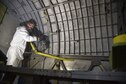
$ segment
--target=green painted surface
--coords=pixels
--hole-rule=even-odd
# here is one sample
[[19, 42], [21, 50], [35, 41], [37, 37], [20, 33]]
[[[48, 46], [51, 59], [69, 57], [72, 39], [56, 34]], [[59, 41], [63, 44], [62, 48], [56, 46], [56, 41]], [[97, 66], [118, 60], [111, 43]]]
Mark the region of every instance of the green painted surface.
[[1, 24], [5, 14], [7, 9], [7, 7], [0, 2], [0, 24]]

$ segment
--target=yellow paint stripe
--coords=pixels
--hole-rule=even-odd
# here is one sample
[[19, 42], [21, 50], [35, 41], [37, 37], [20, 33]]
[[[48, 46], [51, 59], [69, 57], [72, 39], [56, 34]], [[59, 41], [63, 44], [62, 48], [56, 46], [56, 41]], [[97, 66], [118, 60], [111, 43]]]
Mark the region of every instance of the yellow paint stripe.
[[52, 58], [59, 60], [70, 61], [75, 61], [72, 59], [64, 58], [55, 56], [55, 55], [46, 54], [38, 51], [37, 50], [32, 42], [30, 42], [30, 44], [32, 48], [32, 49], [36, 54], [47, 57]]

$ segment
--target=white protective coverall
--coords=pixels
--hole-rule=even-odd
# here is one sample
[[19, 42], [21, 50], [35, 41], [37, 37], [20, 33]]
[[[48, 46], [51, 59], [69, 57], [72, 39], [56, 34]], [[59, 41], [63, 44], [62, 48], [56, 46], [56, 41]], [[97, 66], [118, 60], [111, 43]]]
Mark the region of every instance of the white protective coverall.
[[7, 53], [7, 59], [8, 57], [7, 61], [7, 65], [11, 65], [15, 67], [18, 67], [20, 62], [24, 59], [23, 54], [25, 50], [26, 46], [26, 42], [37, 41], [37, 37], [33, 36], [30, 36], [28, 32], [29, 31], [27, 31], [25, 26], [19, 26], [21, 27], [17, 27], [16, 31], [10, 44], [10, 46]]

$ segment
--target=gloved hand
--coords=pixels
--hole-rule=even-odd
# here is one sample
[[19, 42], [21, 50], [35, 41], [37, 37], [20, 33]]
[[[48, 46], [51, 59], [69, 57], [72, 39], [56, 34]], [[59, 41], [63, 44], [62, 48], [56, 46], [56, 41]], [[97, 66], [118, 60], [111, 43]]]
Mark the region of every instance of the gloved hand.
[[37, 41], [40, 41], [40, 38], [36, 36], [35, 36], [37, 39]]

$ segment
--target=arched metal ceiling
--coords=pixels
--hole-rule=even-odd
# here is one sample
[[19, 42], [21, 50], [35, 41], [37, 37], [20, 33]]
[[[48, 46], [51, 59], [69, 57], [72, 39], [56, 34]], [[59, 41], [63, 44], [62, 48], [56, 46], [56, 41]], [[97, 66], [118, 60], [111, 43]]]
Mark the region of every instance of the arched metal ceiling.
[[46, 53], [59, 55], [60, 56], [74, 58], [78, 58], [82, 59], [86, 57], [87, 57], [88, 60], [88, 57], [97, 56], [103, 58], [107, 56], [108, 57], [112, 47], [112, 39], [117, 33], [118, 35], [117, 22], [117, 7], [116, 3], [112, 0], [4, 0], [10, 10], [14, 10], [18, 17], [20, 21], [21, 22], [25, 21], [31, 18], [34, 18], [37, 22], [38, 23], [37, 28], [43, 32], [44, 34], [49, 35], [50, 39], [50, 47], [46, 52]]

